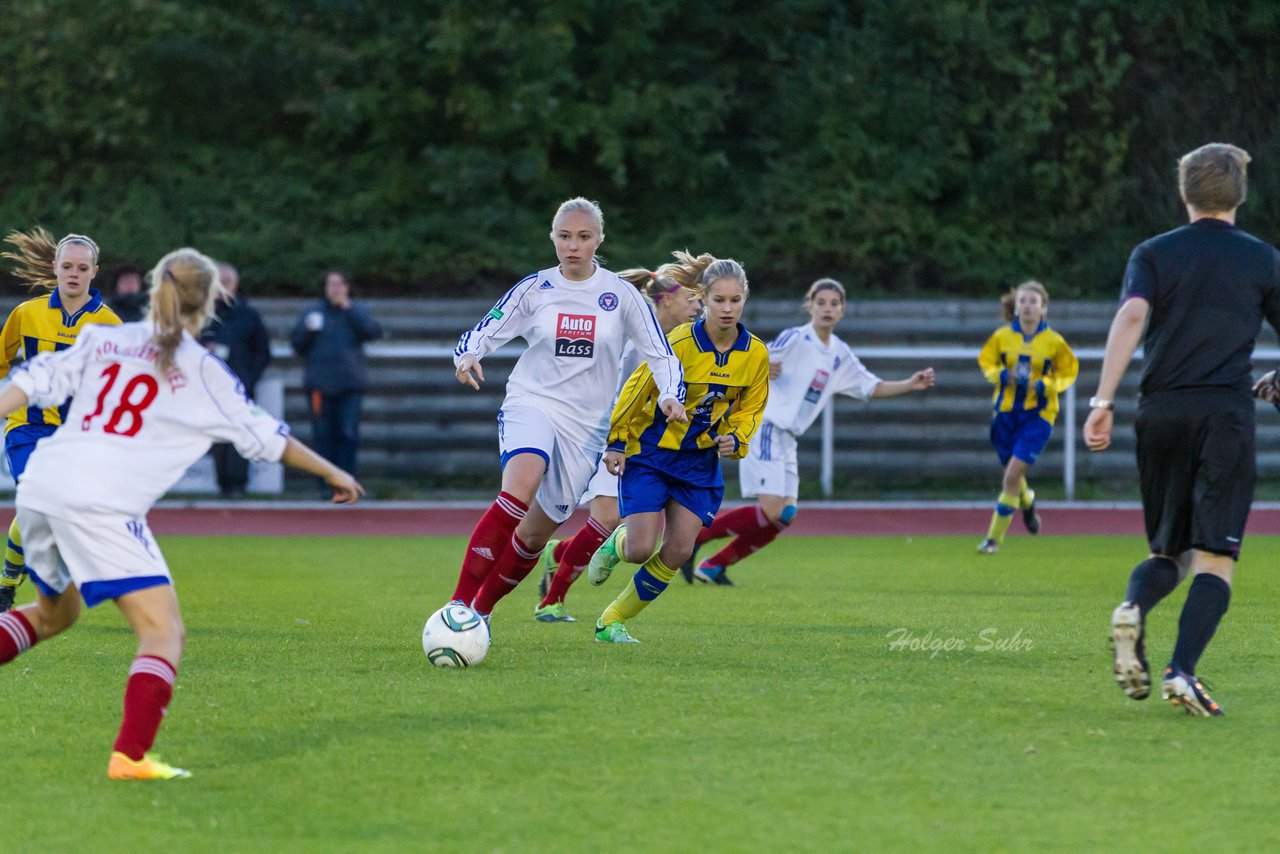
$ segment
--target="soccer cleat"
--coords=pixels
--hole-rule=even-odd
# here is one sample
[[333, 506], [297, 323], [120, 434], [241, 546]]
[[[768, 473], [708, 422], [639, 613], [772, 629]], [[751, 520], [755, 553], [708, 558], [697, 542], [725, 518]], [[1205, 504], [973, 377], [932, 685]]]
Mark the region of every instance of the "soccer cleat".
[[1039, 533], [1041, 528], [1041, 521], [1036, 511], [1036, 505], [1034, 493], [1031, 493], [1032, 496], [1030, 504], [1026, 507], [1022, 508], [1022, 516], [1025, 528], [1030, 534], [1035, 535]]
[[1198, 678], [1169, 667], [1165, 670], [1162, 685], [1162, 698], [1167, 700], [1175, 707], [1181, 707], [1188, 715], [1208, 717], [1225, 715], [1223, 711], [1207, 692], [1206, 688]]
[[617, 550], [617, 539], [620, 533], [626, 530], [625, 524], [616, 528], [591, 557], [586, 570], [588, 578], [593, 585], [598, 586], [606, 582], [614, 569], [622, 559]]
[[566, 612], [563, 602], [556, 602], [549, 605], [536, 607], [534, 614], [535, 620], [543, 622], [576, 622], [576, 619]]
[[703, 583], [724, 586], [736, 586], [732, 580], [728, 577], [725, 569], [721, 567], [712, 566], [709, 562], [705, 561], [694, 570], [694, 577], [699, 581]]
[[680, 573], [688, 584], [692, 584], [694, 580], [696, 561], [697, 556], [700, 546], [695, 544], [693, 551], [689, 557], [680, 567]]
[[614, 622], [604, 627], [597, 621], [595, 635], [595, 640], [599, 642], [623, 644], [634, 644], [641, 642], [629, 635], [624, 623], [620, 622]]
[[133, 760], [121, 752], [117, 751], [112, 753], [108, 770], [108, 778], [118, 780], [164, 780], [188, 778], [192, 776], [189, 771], [166, 764], [154, 753], [146, 753], [141, 760]]
[[555, 550], [562, 539], [549, 539], [542, 554], [543, 571], [540, 578], [538, 588], [540, 601], [546, 597], [553, 577], [558, 567], [554, 557]]
[[1144, 627], [1139, 607], [1124, 601], [1114, 611], [1111, 619], [1114, 656], [1114, 670], [1116, 681], [1127, 696], [1136, 700], [1142, 700], [1149, 696], [1151, 689], [1151, 680], [1148, 663], [1145, 657]]
[[994, 554], [998, 552], [999, 548], [999, 544], [992, 538], [985, 538], [978, 546], [976, 551], [980, 554]]
[[0, 573], [0, 614], [9, 610], [13, 607], [17, 588], [26, 579], [25, 566], [14, 564], [6, 560]]

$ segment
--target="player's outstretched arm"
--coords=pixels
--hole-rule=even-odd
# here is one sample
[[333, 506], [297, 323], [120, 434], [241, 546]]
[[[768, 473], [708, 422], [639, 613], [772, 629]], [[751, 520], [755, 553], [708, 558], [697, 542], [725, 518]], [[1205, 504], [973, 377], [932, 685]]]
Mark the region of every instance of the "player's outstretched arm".
[[916, 391], [922, 391], [933, 387], [935, 383], [935, 377], [934, 370], [930, 367], [914, 373], [911, 377], [897, 381], [882, 381], [878, 383], [871, 396], [874, 399], [890, 398]]
[[285, 465], [304, 471], [322, 478], [334, 491], [333, 503], [355, 503], [361, 495], [365, 495], [365, 490], [351, 475], [320, 456], [300, 441], [291, 436], [287, 440], [281, 460]]

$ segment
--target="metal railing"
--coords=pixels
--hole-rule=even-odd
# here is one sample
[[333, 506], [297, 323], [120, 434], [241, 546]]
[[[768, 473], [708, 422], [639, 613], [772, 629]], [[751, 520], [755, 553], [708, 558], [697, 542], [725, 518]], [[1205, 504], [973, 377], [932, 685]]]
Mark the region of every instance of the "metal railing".
[[[934, 362], [969, 362], [975, 364], [980, 349], [971, 347], [866, 347], [857, 349], [856, 354], [861, 360], [908, 360], [923, 364]], [[1063, 393], [1060, 412], [1064, 414], [1061, 425], [1064, 445], [1063, 462], [1063, 482], [1066, 501], [1074, 500], [1076, 488], [1076, 440], [1078, 428], [1074, 415], [1077, 403], [1077, 384], [1073, 385]], [[453, 359], [453, 346], [438, 344], [384, 342], [367, 345], [366, 352], [370, 358], [392, 360], [414, 360]], [[834, 492], [834, 407], [828, 404], [820, 417], [820, 481], [823, 495], [829, 497]], [[1080, 363], [1100, 363], [1105, 355], [1104, 348], [1082, 348], [1074, 351]], [[516, 359], [524, 351], [516, 345], [507, 345], [485, 358]], [[1280, 362], [1280, 348], [1257, 348], [1252, 359]], [[272, 344], [272, 355], [279, 358], [293, 356], [289, 344], [277, 342]], [[1135, 362], [1143, 357], [1140, 347], [1134, 356]]]

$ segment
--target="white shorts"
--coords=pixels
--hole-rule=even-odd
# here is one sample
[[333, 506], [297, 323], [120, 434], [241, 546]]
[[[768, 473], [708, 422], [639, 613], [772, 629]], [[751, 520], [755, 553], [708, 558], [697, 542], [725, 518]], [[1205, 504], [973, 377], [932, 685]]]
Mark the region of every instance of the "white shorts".
[[549, 518], [562, 524], [574, 511], [596, 468], [599, 454], [585, 449], [565, 438], [544, 412], [528, 405], [500, 409], [498, 417], [501, 458], [503, 467], [511, 457], [521, 453], [533, 453], [542, 457], [547, 465], [547, 471], [534, 498]]
[[770, 422], [764, 422], [751, 443], [747, 456], [739, 463], [739, 474], [742, 498], [754, 497], [762, 494], [793, 498], [797, 497], [799, 482], [796, 437], [791, 432], [778, 428]]
[[608, 471], [602, 458], [585, 491], [580, 500], [580, 504], [585, 506], [598, 497], [609, 497], [617, 499], [619, 486], [619, 478]]
[[47, 596], [58, 596], [74, 583], [89, 607], [134, 591], [172, 583], [170, 572], [145, 520], [133, 519], [117, 514], [78, 512], [74, 521], [49, 516], [39, 511], [19, 506], [16, 513], [22, 538], [25, 562], [35, 584]]

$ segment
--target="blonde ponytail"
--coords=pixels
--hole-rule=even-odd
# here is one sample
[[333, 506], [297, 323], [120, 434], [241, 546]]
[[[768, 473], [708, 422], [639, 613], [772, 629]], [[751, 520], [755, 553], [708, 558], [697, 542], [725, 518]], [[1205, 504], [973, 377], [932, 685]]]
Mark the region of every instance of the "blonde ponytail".
[[160, 260], [150, 273], [150, 305], [148, 317], [156, 329], [152, 339], [160, 351], [157, 361], [160, 372], [165, 375], [174, 368], [175, 353], [182, 340], [184, 331], [197, 335], [212, 313], [217, 298], [224, 293], [214, 261], [192, 248], [182, 248], [170, 252]]

